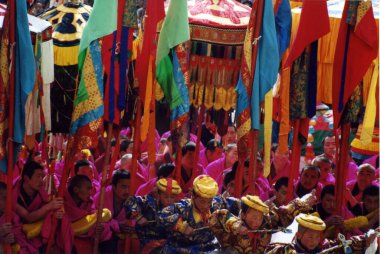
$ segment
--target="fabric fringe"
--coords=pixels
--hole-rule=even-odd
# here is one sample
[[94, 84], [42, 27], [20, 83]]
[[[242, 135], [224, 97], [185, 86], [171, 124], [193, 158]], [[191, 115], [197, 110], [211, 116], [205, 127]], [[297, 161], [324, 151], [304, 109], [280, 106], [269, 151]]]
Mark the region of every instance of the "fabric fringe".
[[78, 65], [78, 61], [79, 45], [70, 47], [63, 47], [55, 46], [55, 44], [53, 48], [54, 50], [54, 64], [59, 66], [63, 66]]

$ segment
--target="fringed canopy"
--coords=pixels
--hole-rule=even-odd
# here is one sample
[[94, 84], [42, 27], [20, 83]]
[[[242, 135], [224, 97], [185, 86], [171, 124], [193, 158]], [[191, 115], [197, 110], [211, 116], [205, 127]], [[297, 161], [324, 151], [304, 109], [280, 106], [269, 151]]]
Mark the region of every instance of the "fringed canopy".
[[53, 31], [54, 57], [55, 64], [59, 66], [65, 66], [76, 65], [78, 61], [78, 53], [80, 40], [82, 36], [83, 30], [87, 22], [92, 9], [90, 6], [82, 4], [67, 3], [51, 8], [39, 17], [46, 20], [52, 24]]
[[233, 0], [189, 0], [188, 7], [191, 42], [190, 71], [190, 85], [189, 90], [190, 102], [193, 106], [197, 107], [203, 104], [208, 110], [211, 109], [228, 111], [235, 108], [236, 100], [235, 85], [237, 84], [242, 52], [242, 47], [245, 36], [246, 28], [248, 24], [251, 9], [247, 6]]

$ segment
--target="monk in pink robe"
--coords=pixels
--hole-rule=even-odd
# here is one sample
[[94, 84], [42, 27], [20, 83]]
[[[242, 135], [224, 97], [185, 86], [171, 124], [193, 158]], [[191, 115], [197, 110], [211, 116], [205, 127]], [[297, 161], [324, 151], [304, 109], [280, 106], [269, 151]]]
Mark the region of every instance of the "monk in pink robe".
[[200, 151], [198, 163], [202, 165], [203, 168], [205, 168], [211, 163], [216, 160], [224, 157], [223, 150], [223, 146], [221, 143], [221, 142], [214, 140], [216, 139], [210, 139], [212, 140], [208, 141], [206, 148]]
[[[20, 245], [20, 251], [19, 253], [23, 254], [30, 253], [34, 254], [39, 252], [38, 248], [36, 248], [27, 240], [25, 235], [22, 230], [21, 222], [19, 216], [13, 213], [11, 223], [6, 223], [4, 211], [6, 204], [6, 184], [0, 181], [0, 245], [9, 243], [14, 244], [16, 243]], [[1, 246], [0, 251], [1, 253]]]
[[295, 186], [294, 190], [296, 197], [302, 197], [307, 194], [311, 193], [315, 188], [316, 192], [316, 196], [319, 198], [323, 187], [321, 183], [319, 183], [320, 173], [319, 167], [311, 165], [305, 165], [301, 171], [301, 174], [298, 180], [296, 181], [294, 186]]
[[[44, 175], [43, 168], [39, 163], [32, 161], [25, 163], [21, 177], [18, 182], [16, 182], [13, 190], [14, 208], [15, 212], [20, 218], [23, 223], [32, 223], [44, 220], [51, 212], [55, 212], [63, 206], [63, 200], [60, 198], [56, 198], [49, 202], [49, 198], [47, 193], [43, 187], [43, 179]], [[42, 239], [40, 235], [30, 240], [30, 242], [33, 246], [33, 248], [38, 249], [42, 247]]]
[[274, 185], [279, 178], [283, 177], [288, 177], [290, 172], [290, 164], [289, 155], [288, 153], [282, 154], [278, 153], [277, 145], [273, 145], [272, 147], [271, 156], [272, 158], [270, 168], [270, 172], [267, 178], [270, 185], [270, 186], [274, 186]]
[[[121, 235], [125, 235], [130, 238], [132, 238], [132, 249], [127, 251], [133, 253], [139, 253], [139, 242], [137, 238], [133, 237], [135, 221], [126, 219], [126, 213], [124, 205], [125, 202], [129, 196], [130, 180], [130, 175], [128, 171], [122, 170], [118, 170], [113, 173], [112, 181], [112, 185], [107, 187], [104, 198], [104, 207], [110, 210], [113, 218], [107, 223], [109, 227], [112, 232], [112, 236], [110, 240], [102, 242], [100, 245], [100, 253], [124, 253], [125, 242], [124, 238], [120, 238]], [[100, 192], [95, 197], [95, 203], [98, 207], [100, 200]]]
[[219, 189], [220, 194], [222, 190], [224, 174], [231, 170], [231, 169], [233, 165], [237, 160], [238, 159], [237, 148], [236, 144], [228, 144], [225, 152], [225, 156], [214, 161], [208, 165], [205, 169], [205, 173], [214, 179], [218, 184], [219, 188]]
[[358, 171], [358, 167], [355, 162], [351, 159], [351, 161], [349, 161], [348, 165], [347, 178], [346, 182], [352, 181], [356, 179], [357, 177]]
[[198, 164], [196, 168], [194, 168], [194, 160], [195, 144], [192, 142], [188, 142], [182, 149], [181, 173], [181, 179], [179, 180], [179, 184], [181, 188], [184, 195], [187, 196], [191, 194], [189, 192], [192, 188], [193, 182], [196, 177], [205, 173], [204, 172], [203, 166], [198, 163]]
[[330, 160], [326, 157], [320, 156], [315, 158], [314, 158], [312, 162], [313, 165], [319, 167], [320, 171], [320, 176], [319, 181], [322, 185], [323, 186], [331, 184], [335, 184], [335, 178], [332, 174], [332, 164]]
[[[91, 197], [92, 185], [90, 181], [87, 176], [81, 175], [77, 175], [71, 178], [68, 186], [68, 190], [65, 194], [65, 200], [64, 205], [65, 211], [65, 215], [70, 223], [72, 223], [81, 219], [90, 214], [97, 213], [93, 201]], [[100, 235], [100, 242], [108, 240], [111, 238], [112, 234], [110, 227], [107, 223], [100, 223], [98, 228], [93, 227], [89, 229], [89, 231], [79, 236], [74, 237], [74, 245], [78, 253], [88, 252], [92, 252], [93, 239], [97, 231]], [[66, 245], [69, 239], [64, 239]]]
[[349, 181], [347, 184], [347, 188], [349, 188], [352, 194], [358, 202], [362, 202], [362, 197], [364, 189], [372, 184], [377, 185], [375, 181], [375, 169], [372, 165], [368, 164], [363, 164], [359, 166], [356, 180]]

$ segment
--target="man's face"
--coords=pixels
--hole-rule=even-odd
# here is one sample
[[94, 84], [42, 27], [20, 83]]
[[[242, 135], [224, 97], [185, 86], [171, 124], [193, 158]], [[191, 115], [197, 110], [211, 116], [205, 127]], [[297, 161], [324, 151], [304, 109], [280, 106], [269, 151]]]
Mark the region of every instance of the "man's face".
[[83, 181], [79, 187], [74, 187], [74, 192], [80, 200], [84, 202], [88, 201], [91, 195], [92, 189], [92, 185], [90, 181]]
[[248, 209], [246, 212], [247, 213], [242, 213], [242, 218], [249, 228], [253, 230], [257, 230], [262, 224], [264, 216], [263, 213], [255, 209], [249, 208]]
[[297, 237], [300, 241], [303, 246], [307, 248], [307, 250], [311, 251], [318, 247], [319, 243], [320, 243], [321, 233], [321, 232], [309, 229], [302, 234], [303, 235], [298, 235], [298, 233], [297, 232]]
[[319, 162], [317, 166], [320, 168], [321, 175], [320, 179], [326, 179], [329, 173], [331, 173], [332, 169], [331, 164], [326, 162]]
[[371, 185], [371, 184], [374, 179], [374, 172], [369, 169], [364, 168], [360, 170], [357, 177], [358, 186], [360, 190], [364, 190], [367, 186]]
[[366, 195], [363, 199], [363, 205], [367, 211], [369, 213], [374, 211], [379, 208], [379, 196], [374, 196]]
[[113, 186], [114, 193], [117, 198], [121, 200], [125, 200], [129, 197], [129, 193], [130, 179], [120, 179], [116, 185], [117, 186]]
[[336, 206], [335, 205], [335, 199], [334, 195], [329, 194], [325, 194], [321, 201], [322, 207], [328, 214], [333, 214], [335, 210]]
[[223, 138], [224, 144], [232, 144], [237, 142], [237, 134], [235, 128], [233, 126], [229, 126], [226, 134]]
[[273, 161], [274, 163], [278, 168], [280, 170], [285, 166], [289, 159], [289, 152], [287, 152], [283, 154], [279, 153], [279, 149], [277, 149], [273, 156]]
[[336, 146], [335, 145], [335, 138], [333, 137], [326, 137], [324, 143], [324, 152], [327, 156], [332, 157], [336, 156], [335, 155]]
[[175, 201], [177, 196], [176, 194], [172, 194], [159, 191], [158, 196], [159, 201], [162, 206], [162, 207], [166, 207], [172, 205]]
[[210, 198], [206, 198], [198, 196], [194, 196], [193, 199], [195, 206], [201, 213], [205, 213], [209, 212], [209, 211], [211, 207], [212, 201], [214, 199]]
[[25, 175], [24, 177], [25, 181], [24, 182], [31, 187], [34, 191], [38, 191], [42, 186], [43, 188], [43, 183], [44, 173], [42, 169], [36, 169], [34, 173], [31, 178]]
[[311, 190], [316, 187], [319, 179], [318, 172], [315, 170], [311, 169], [307, 169], [306, 171], [305, 169], [301, 175], [301, 182], [300, 182], [302, 187], [307, 190]]
[[229, 150], [231, 151], [226, 152], [226, 161], [227, 161], [229, 165], [233, 165], [238, 159], [238, 156], [237, 147], [234, 147]]
[[284, 185], [283, 185], [278, 189], [280, 190], [276, 191], [275, 190], [276, 200], [279, 206], [284, 205], [286, 205], [287, 201], [286, 203], [287, 197], [288, 187]]
[[94, 176], [93, 168], [90, 166], [83, 166], [79, 167], [79, 169], [77, 173], [77, 175], [84, 175], [88, 177], [91, 181], [93, 180]]

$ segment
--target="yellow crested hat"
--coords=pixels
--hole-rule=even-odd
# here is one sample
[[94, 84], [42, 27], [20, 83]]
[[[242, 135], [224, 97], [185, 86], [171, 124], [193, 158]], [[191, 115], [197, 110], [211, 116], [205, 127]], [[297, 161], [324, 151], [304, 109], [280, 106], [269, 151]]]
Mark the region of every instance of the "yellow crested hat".
[[216, 181], [212, 178], [206, 175], [201, 175], [197, 177], [196, 177], [193, 182], [193, 189], [196, 194], [204, 198], [212, 198], [217, 195], [218, 191], [218, 185]]
[[177, 181], [172, 179], [173, 178], [160, 178], [156, 183], [156, 185], [158, 189], [159, 190], [166, 193], [173, 194], [179, 194], [183, 191], [182, 190]]
[[242, 202], [251, 208], [252, 208], [264, 213], [269, 213], [269, 207], [264, 203], [262, 201], [258, 196], [246, 195], [241, 198]]
[[82, 149], [81, 152], [82, 156], [90, 157], [91, 155], [91, 151], [88, 149]]
[[296, 217], [296, 221], [302, 226], [305, 228], [317, 231], [321, 231], [325, 230], [326, 226], [324, 222], [320, 218], [313, 215], [303, 214], [301, 214]]

